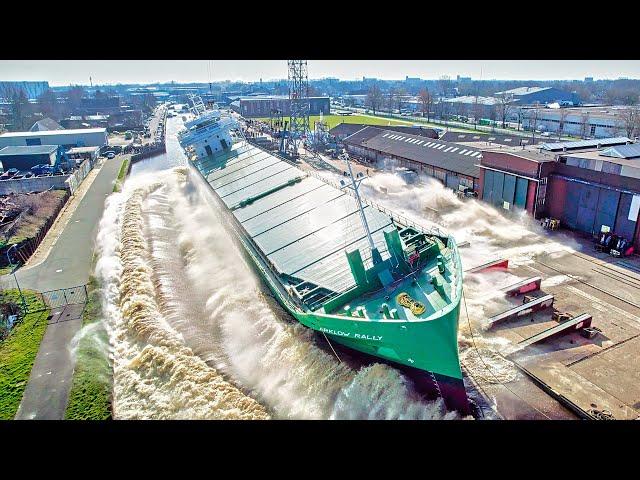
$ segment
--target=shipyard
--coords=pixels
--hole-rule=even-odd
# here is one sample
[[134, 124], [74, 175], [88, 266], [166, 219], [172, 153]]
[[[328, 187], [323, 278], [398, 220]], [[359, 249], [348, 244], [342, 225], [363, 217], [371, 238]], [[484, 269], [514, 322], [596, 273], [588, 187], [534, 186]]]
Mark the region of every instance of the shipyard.
[[640, 420], [640, 101], [629, 102], [629, 91], [640, 90], [640, 80], [598, 81], [606, 85], [591, 89], [592, 81], [482, 81], [459, 75], [419, 78], [398, 70], [395, 80], [321, 77], [313, 60], [270, 61], [281, 80], [271, 80], [256, 61], [251, 82], [216, 81], [230, 75], [223, 61], [192, 61], [210, 77], [198, 82], [51, 87], [45, 82], [0, 81], [0, 203], [2, 243], [0, 250], [0, 359], [21, 365], [0, 374], [1, 385], [20, 385], [0, 400], [0, 419], [115, 419], [522, 420]]

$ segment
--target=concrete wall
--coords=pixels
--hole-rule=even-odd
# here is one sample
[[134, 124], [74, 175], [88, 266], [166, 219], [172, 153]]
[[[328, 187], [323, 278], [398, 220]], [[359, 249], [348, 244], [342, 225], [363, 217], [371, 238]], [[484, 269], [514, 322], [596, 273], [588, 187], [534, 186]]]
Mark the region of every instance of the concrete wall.
[[34, 177], [26, 179], [8, 180], [0, 181], [0, 195], [5, 195], [13, 193], [20, 193], [39, 192], [51, 189], [67, 190], [70, 194], [74, 194], [78, 187], [93, 167], [93, 162], [89, 159], [84, 161], [77, 170], [72, 175], [61, 175], [46, 177]]
[[68, 190], [67, 181], [70, 175], [57, 175], [59, 176], [43, 177], [38, 177], [26, 179], [8, 180], [0, 181], [0, 195], [7, 195], [13, 193], [20, 193], [39, 192], [47, 190], [51, 188], [56, 189]]
[[70, 194], [74, 194], [76, 190], [92, 169], [94, 164], [93, 158], [85, 160], [73, 174], [69, 176], [66, 182], [67, 188]]

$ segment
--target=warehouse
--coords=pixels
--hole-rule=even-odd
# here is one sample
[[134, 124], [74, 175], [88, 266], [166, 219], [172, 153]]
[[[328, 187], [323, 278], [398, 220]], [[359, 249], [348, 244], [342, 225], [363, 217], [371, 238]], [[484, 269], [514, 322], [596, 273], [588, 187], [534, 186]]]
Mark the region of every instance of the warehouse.
[[526, 137], [517, 135], [493, 134], [473, 133], [450, 131], [446, 131], [440, 138], [441, 140], [477, 148], [483, 148], [500, 145], [507, 146], [518, 146], [535, 144], [541, 142], [540, 138], [531, 139], [531, 136]]
[[[232, 103], [235, 111], [246, 118], [260, 118], [269, 117], [274, 110], [278, 110], [285, 117], [290, 115], [290, 98], [282, 96], [250, 96], [248, 97], [242, 97]], [[329, 97], [309, 97], [309, 115], [318, 115], [321, 113], [327, 115], [330, 113], [330, 101]]]
[[363, 158], [378, 165], [382, 168], [393, 170], [398, 167], [403, 167], [411, 169], [419, 173], [437, 178], [448, 187], [457, 190], [460, 186], [471, 188], [476, 192], [480, 173], [479, 164], [481, 154], [479, 150], [421, 136], [403, 133], [376, 127], [368, 126], [344, 139], [345, 147], [349, 153]]
[[42, 145], [40, 146], [8, 146], [0, 149], [0, 161], [4, 173], [10, 169], [16, 169], [19, 171], [29, 171], [33, 166], [47, 164], [52, 166], [56, 164], [60, 155], [59, 147], [55, 145]]
[[617, 137], [590, 141], [550, 143], [524, 149], [501, 149], [483, 150], [481, 164], [481, 198], [499, 207], [511, 210], [511, 204], [523, 208], [537, 218], [550, 217], [560, 220], [561, 226], [592, 236], [600, 234], [603, 228], [635, 244], [637, 251], [640, 246], [640, 240], [638, 216], [640, 208], [640, 144], [634, 144], [626, 137]]
[[[404, 133], [436, 139], [438, 138], [438, 132], [434, 129], [419, 125], [413, 126], [405, 126], [399, 125], [397, 126], [384, 126], [383, 129], [394, 131], [400, 133]], [[345, 123], [341, 123], [329, 130], [329, 134], [340, 141], [347, 137], [368, 126], [367, 124]]]
[[510, 90], [497, 92], [493, 95], [497, 97], [503, 96], [512, 98], [519, 105], [527, 105], [557, 103], [570, 103], [573, 105], [578, 105], [580, 101], [578, 95], [574, 92], [569, 92], [552, 87], [520, 87]]
[[565, 135], [571, 135], [586, 138], [606, 138], [626, 133], [627, 129], [625, 114], [629, 107], [617, 106], [599, 106], [597, 107], [562, 108], [532, 108], [522, 109], [521, 113], [523, 128], [530, 130], [534, 129]]
[[105, 128], [95, 128], [93, 129], [55, 130], [51, 131], [27, 132], [11, 132], [0, 135], [0, 147], [13, 146], [54, 145], [61, 145], [67, 148], [90, 146], [94, 146], [101, 147], [108, 144], [107, 132]]

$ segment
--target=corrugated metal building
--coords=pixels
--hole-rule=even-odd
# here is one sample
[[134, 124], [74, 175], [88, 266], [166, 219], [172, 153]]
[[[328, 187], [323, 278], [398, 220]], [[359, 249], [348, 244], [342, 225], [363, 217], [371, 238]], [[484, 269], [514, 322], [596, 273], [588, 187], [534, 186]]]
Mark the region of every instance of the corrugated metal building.
[[[379, 127], [384, 129], [398, 132], [421, 136], [429, 138], [438, 139], [438, 133], [435, 129], [421, 126], [409, 126], [411, 125], [403, 126], [400, 125], [396, 126], [389, 126]], [[345, 123], [343, 122], [329, 130], [329, 134], [335, 137], [339, 140], [342, 140], [347, 137], [370, 125], [353, 123]]]
[[2, 166], [2, 170], [6, 172], [10, 169], [14, 168], [20, 171], [28, 171], [34, 166], [44, 164], [55, 165], [59, 156], [59, 147], [56, 145], [42, 145], [40, 146], [8, 146], [0, 149], [0, 162]]
[[55, 130], [51, 131], [27, 132], [11, 132], [0, 135], [0, 147], [11, 146], [57, 145], [61, 145], [67, 148], [90, 146], [96, 146], [100, 147], [108, 144], [107, 132], [105, 128], [95, 128], [93, 129]]
[[[537, 149], [483, 150], [481, 165], [481, 197], [497, 206], [511, 198], [513, 177], [516, 181], [514, 204], [522, 209], [522, 189], [527, 181], [527, 192], [524, 208], [537, 218], [548, 216], [559, 219], [562, 226], [590, 235], [597, 235], [605, 227], [635, 244], [636, 249], [640, 249], [640, 230], [638, 218], [640, 207], [640, 144], [629, 144], [629, 138], [621, 137], [594, 141], [570, 142], [540, 145]], [[520, 194], [516, 191], [520, 184]]]
[[365, 158], [386, 168], [401, 167], [406, 167], [423, 174], [437, 178], [450, 188], [458, 189], [459, 184], [477, 190], [480, 173], [479, 167], [481, 152], [475, 148], [466, 147], [416, 135], [407, 134], [375, 127], [367, 126], [356, 133], [343, 139], [348, 152]]
[[[242, 97], [236, 101], [240, 102], [238, 111], [243, 117], [250, 118], [268, 117], [273, 110], [280, 110], [284, 116], [290, 116], [290, 99], [287, 97], [271, 96], [258, 96], [254, 97]], [[318, 115], [322, 113], [326, 115], [330, 114], [330, 101], [329, 97], [309, 97], [310, 115]]]

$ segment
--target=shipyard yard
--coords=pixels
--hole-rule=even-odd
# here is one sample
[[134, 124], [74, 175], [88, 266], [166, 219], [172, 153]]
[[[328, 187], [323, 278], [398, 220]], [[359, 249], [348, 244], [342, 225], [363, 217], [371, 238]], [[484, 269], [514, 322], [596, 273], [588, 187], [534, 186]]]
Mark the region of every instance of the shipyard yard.
[[[234, 244], [208, 200], [203, 182], [191, 171], [175, 138], [183, 120], [174, 117], [167, 122], [167, 154], [135, 163], [122, 193], [110, 197], [99, 229], [97, 274], [105, 284], [109, 328], [114, 340], [114, 418], [411, 418], [418, 419], [461, 418], [456, 412], [447, 412], [441, 401], [425, 398], [413, 386], [412, 379], [393, 367], [381, 363], [361, 361], [342, 346], [333, 351], [323, 338], [299, 325], [274, 301]], [[475, 200], [461, 200], [435, 180], [425, 178], [421, 185], [408, 185], [397, 175], [354, 164], [355, 170], [369, 171], [371, 177], [363, 186], [363, 196], [422, 224], [436, 223], [456, 236], [465, 272], [464, 288], [466, 308], [461, 311], [459, 342], [465, 383], [479, 407], [478, 419], [578, 419], [606, 410], [620, 420], [638, 417], [637, 353], [640, 307], [634, 297], [640, 281], [640, 262], [628, 258], [615, 260], [592, 251], [590, 243], [561, 232], [547, 232], [525, 215], [510, 218]], [[537, 297], [554, 295], [554, 309], [576, 315], [588, 312], [601, 332], [590, 340], [575, 332], [519, 349], [518, 344], [557, 324], [548, 308], [487, 328], [487, 319], [522, 303], [522, 296], [507, 299], [500, 289], [537, 275], [542, 278], [540, 290], [528, 293]], [[333, 181], [339, 178], [336, 161], [316, 157], [300, 160], [300, 166]], [[509, 261], [508, 268], [472, 273], [473, 268], [502, 258]], [[120, 304], [112, 293], [116, 287], [131, 292], [136, 304]], [[147, 258], [148, 280], [135, 275], [135, 258]], [[131, 249], [131, 256], [117, 257], [121, 248]], [[136, 311], [135, 317], [125, 323], [123, 316]]]

